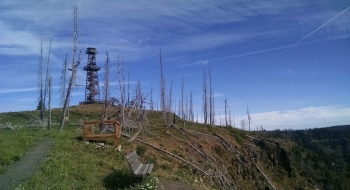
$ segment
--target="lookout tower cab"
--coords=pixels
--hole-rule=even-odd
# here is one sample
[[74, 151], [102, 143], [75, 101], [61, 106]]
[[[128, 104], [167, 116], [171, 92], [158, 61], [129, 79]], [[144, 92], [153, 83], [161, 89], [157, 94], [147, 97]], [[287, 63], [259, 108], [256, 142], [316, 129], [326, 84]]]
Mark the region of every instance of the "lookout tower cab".
[[103, 102], [100, 98], [99, 84], [98, 79], [98, 71], [102, 68], [96, 65], [96, 56], [97, 52], [96, 48], [90, 47], [86, 49], [86, 54], [88, 54], [88, 58], [87, 65], [82, 69], [87, 72], [86, 76], [85, 101], [79, 103], [82, 104], [101, 103]]

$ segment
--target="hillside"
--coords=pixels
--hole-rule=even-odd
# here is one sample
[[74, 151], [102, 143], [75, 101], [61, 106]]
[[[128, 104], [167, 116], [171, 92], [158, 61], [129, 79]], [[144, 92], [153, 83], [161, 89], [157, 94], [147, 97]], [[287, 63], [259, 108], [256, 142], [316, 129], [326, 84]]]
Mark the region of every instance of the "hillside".
[[[22, 142], [28, 142], [25, 147], [29, 147], [43, 136], [55, 138], [54, 148], [50, 156], [33, 176], [22, 184], [25, 189], [65, 187], [67, 189], [88, 189], [103, 188], [108, 189], [129, 188], [133, 189], [157, 176], [160, 180], [177, 181], [185, 184], [194, 189], [330, 189], [345, 189], [349, 188], [350, 164], [350, 126], [341, 126], [299, 131], [286, 131], [252, 132], [244, 131], [230, 127], [220, 127], [188, 122], [183, 127], [183, 121], [175, 116], [175, 124], [164, 128], [161, 119], [162, 113], [155, 111], [146, 111], [147, 121], [142, 131], [135, 142], [128, 142], [128, 136], [133, 136], [137, 129], [123, 129], [122, 152], [114, 152], [112, 145], [102, 149], [96, 148], [94, 144], [86, 144], [81, 139], [83, 122], [98, 119], [102, 112], [102, 105], [81, 105], [71, 107], [69, 122], [62, 131], [57, 130], [58, 121], [60, 110], [53, 110], [53, 122], [55, 126], [50, 130], [44, 129], [45, 123], [38, 122], [38, 111], [4, 113], [0, 114], [0, 144], [2, 148], [6, 138], [13, 138], [12, 133], [19, 139], [26, 137]], [[131, 175], [123, 155], [136, 149], [143, 161], [155, 163], [155, 167], [151, 176], [140, 182]], [[5, 172], [4, 166], [12, 164], [23, 155], [24, 150], [8, 157], [0, 156], [0, 173]], [[112, 117], [116, 110], [110, 112]], [[10, 154], [2, 151], [2, 155]], [[107, 145], [112, 143], [107, 140]]]

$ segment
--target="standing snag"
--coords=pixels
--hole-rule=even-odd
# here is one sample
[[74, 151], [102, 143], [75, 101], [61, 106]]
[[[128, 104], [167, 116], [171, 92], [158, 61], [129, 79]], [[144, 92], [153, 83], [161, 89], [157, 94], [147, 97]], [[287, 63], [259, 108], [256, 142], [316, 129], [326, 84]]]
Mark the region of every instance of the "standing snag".
[[164, 124], [164, 126], [167, 126], [166, 108], [167, 107], [166, 104], [166, 94], [165, 90], [166, 92], [165, 85], [165, 80], [163, 72], [163, 66], [161, 52], [161, 47], [160, 49], [160, 81], [161, 95], [160, 93], [161, 97], [161, 103], [162, 117]]
[[37, 110], [38, 108], [40, 111], [40, 119], [43, 120], [44, 105], [43, 96], [43, 63], [43, 52], [42, 37], [41, 39], [40, 54], [38, 66], [38, 89], [39, 93], [38, 104]]
[[48, 88], [48, 99], [49, 97], [48, 102], [48, 112], [49, 110], [48, 119], [48, 129], [52, 128], [51, 127], [51, 105], [52, 89], [52, 79], [50, 75], [49, 79]]
[[214, 98], [214, 94], [212, 84], [212, 79], [211, 68], [209, 65], [209, 74], [208, 72], [209, 76], [209, 117], [210, 121], [209, 121], [211, 125], [214, 125], [215, 123], [215, 115]]
[[106, 59], [105, 68], [104, 89], [104, 114], [107, 118], [108, 116], [108, 108], [110, 103], [109, 98], [109, 56], [107, 51], [106, 53]]
[[227, 116], [228, 112], [227, 114], [228, 108], [227, 99], [225, 99], [225, 126], [228, 126], [228, 114]]
[[76, 62], [75, 58], [77, 49], [78, 35], [78, 25], [77, 14], [78, 8], [76, 5], [74, 8], [74, 19], [73, 46], [72, 66], [72, 74], [70, 78], [69, 87], [68, 85], [67, 93], [65, 99], [61, 117], [60, 121], [60, 125], [59, 128], [62, 129], [63, 129], [65, 116], [68, 103], [70, 98], [70, 94], [72, 87], [75, 82], [77, 68], [80, 63], [81, 57], [81, 51], [80, 51], [78, 60]]
[[203, 73], [203, 114], [204, 124], [207, 124], [208, 122], [208, 98], [207, 85], [206, 72], [204, 67], [203, 71], [204, 75]]
[[247, 119], [248, 125], [249, 128], [248, 128], [250, 132], [250, 127], [252, 122], [251, 119], [250, 112], [247, 104], [247, 113], [248, 121]]
[[190, 100], [189, 115], [189, 120], [192, 122], [194, 122], [194, 117], [193, 102], [193, 91], [191, 91], [190, 94]]
[[246, 122], [243, 118], [240, 123], [241, 125], [241, 129], [244, 130], [245, 130], [245, 128]]
[[61, 75], [60, 80], [61, 78], [60, 91], [60, 105], [63, 107], [64, 102], [66, 93], [66, 85], [67, 77], [66, 72], [67, 74], [67, 54], [66, 52], [65, 60], [62, 65]]

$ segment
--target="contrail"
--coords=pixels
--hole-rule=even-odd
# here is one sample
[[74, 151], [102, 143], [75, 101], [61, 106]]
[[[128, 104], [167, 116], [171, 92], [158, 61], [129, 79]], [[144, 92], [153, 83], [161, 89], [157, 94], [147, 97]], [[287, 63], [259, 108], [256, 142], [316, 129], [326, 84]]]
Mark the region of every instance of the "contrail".
[[[217, 58], [209, 60], [207, 61], [214, 61], [226, 59], [240, 57], [255, 54], [267, 52], [272, 51], [283, 49], [286, 49], [292, 46], [292, 45], [284, 45], [286, 46], [282, 46], [266, 49], [250, 52], [239, 54], [234, 55], [225, 57]], [[338, 39], [336, 38], [328, 38], [326, 39], [317, 40], [313, 41], [300, 43], [296, 44], [294, 44], [294, 46], [299, 46], [312, 44], [321, 42], [331, 40]], [[191, 64], [187, 65], [185, 66], [191, 66], [189, 65]], [[346, 37], [350, 37], [350, 36], [346, 36]]]
[[[241, 57], [256, 54], [262, 53], [279, 50], [282, 49], [286, 49], [292, 47], [292, 45], [286, 45], [285, 46], [281, 46], [272, 48], [255, 51], [239, 54], [229, 56], [225, 57], [217, 58], [209, 60], [207, 60], [208, 62], [222, 60], [227, 59]], [[293, 45], [294, 46], [299, 46], [312, 44], [330, 40], [339, 39], [339, 37], [332, 37], [330, 38], [324, 39], [307, 42], [299, 43]], [[164, 70], [170, 70], [178, 68], [194, 66], [194, 65], [205, 64], [201, 62], [195, 62], [197, 63], [193, 63], [176, 66], [172, 67], [164, 68]], [[159, 70], [155, 70], [151, 71], [145, 72], [138, 74], [139, 75], [149, 74], [152, 73], [159, 72]], [[350, 35], [345, 35], [340, 38], [346, 38], [350, 37]]]
[[280, 54], [280, 55], [289, 50], [289, 49], [294, 47], [299, 43], [314, 33], [329, 23], [344, 13], [348, 10], [350, 9], [350, 5], [348, 8], [344, 10], [328, 21], [313, 31], [298, 41], [289, 47], [281, 53]]

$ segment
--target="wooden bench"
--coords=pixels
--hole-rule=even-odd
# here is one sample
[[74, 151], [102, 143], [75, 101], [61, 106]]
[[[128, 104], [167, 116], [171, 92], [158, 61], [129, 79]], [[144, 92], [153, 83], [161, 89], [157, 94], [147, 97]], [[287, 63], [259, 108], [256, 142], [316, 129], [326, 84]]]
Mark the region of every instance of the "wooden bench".
[[154, 164], [143, 164], [138, 160], [138, 156], [135, 150], [127, 155], [126, 154], [126, 158], [131, 169], [134, 175], [138, 176], [142, 176], [143, 177], [147, 175], [150, 175], [152, 171]]

